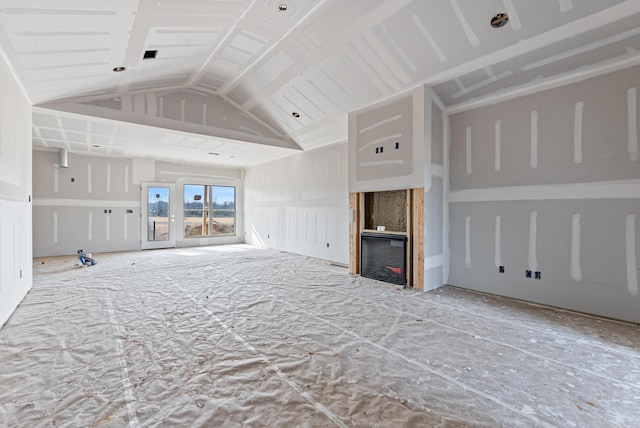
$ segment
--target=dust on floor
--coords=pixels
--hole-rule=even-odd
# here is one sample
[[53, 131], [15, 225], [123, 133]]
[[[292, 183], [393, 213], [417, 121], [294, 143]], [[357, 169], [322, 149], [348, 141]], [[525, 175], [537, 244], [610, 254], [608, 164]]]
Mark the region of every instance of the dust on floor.
[[99, 264], [81, 268], [74, 256], [34, 260], [34, 288], [0, 332], [0, 425], [13, 427], [88, 426], [318, 427], [549, 426], [640, 426], [640, 328], [447, 287], [430, 293], [399, 289], [391, 285], [349, 275], [346, 269], [316, 259], [243, 245], [94, 255]]

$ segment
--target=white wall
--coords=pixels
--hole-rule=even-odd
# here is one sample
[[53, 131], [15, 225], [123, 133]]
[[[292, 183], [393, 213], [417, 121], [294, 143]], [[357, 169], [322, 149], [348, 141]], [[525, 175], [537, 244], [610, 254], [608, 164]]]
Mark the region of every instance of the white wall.
[[148, 160], [104, 157], [69, 154], [67, 168], [60, 168], [58, 151], [35, 150], [33, 155], [34, 175], [34, 206], [33, 249], [35, 257], [75, 254], [79, 248], [92, 253], [139, 250], [141, 246], [141, 200], [140, 185], [144, 182], [151, 182], [175, 184], [175, 194], [171, 197], [176, 216], [176, 247], [233, 243], [242, 242], [241, 203], [237, 208], [236, 235], [212, 238], [184, 238], [182, 205], [184, 184], [215, 184], [236, 186], [237, 191], [236, 200], [242, 202], [242, 170], [191, 166]]
[[297, 154], [272, 162], [249, 169], [245, 172], [245, 242], [347, 264], [349, 256], [347, 144], [344, 143]]
[[448, 155], [448, 118], [444, 111], [444, 106], [432, 90], [426, 88], [424, 103], [425, 144], [424, 153], [424, 251], [424, 291], [430, 291], [447, 283], [449, 246], [448, 239], [448, 176], [449, 172]]
[[[640, 67], [635, 67], [559, 88], [451, 115], [450, 189], [451, 256], [449, 284], [571, 309], [640, 323], [640, 294], [638, 289], [640, 196], [640, 164], [638, 142]], [[527, 270], [541, 272], [541, 280], [524, 278]], [[499, 273], [499, 266], [504, 266], [505, 274]]]
[[32, 181], [31, 176], [31, 108], [28, 101], [15, 81], [4, 61], [0, 58], [0, 327], [4, 324], [32, 286], [32, 266], [31, 229], [32, 225], [31, 198]]

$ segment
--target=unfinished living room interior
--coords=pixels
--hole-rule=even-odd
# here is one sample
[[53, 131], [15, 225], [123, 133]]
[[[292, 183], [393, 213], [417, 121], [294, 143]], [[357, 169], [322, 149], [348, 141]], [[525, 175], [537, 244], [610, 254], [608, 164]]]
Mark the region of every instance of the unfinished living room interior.
[[640, 0], [225, 0], [0, 0], [0, 426], [15, 427], [326, 427], [451, 427], [474, 426], [640, 427], [640, 301], [639, 290], [640, 168], [638, 91], [640, 87]]

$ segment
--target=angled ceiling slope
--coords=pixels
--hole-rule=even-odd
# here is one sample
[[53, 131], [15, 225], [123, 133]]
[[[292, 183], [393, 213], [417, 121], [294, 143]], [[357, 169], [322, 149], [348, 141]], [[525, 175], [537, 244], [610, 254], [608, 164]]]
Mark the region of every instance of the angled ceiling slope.
[[[483, 96], [546, 79], [574, 70], [614, 63], [631, 65], [640, 62], [640, 1], [636, 0], [286, 0], [118, 0], [107, 2], [100, 0], [0, 0], [0, 48], [34, 104], [53, 108], [56, 101], [94, 96], [106, 97], [80, 100], [86, 112], [108, 112], [107, 117], [138, 113], [144, 104], [144, 123], [153, 124], [162, 117], [169, 130], [178, 122], [199, 134], [203, 125], [233, 138], [243, 138], [270, 147], [291, 147], [292, 139], [304, 150], [347, 139], [347, 113], [425, 83], [433, 87], [447, 106], [464, 104]], [[195, 108], [197, 98], [208, 98], [207, 106], [238, 107], [247, 117], [229, 126]], [[500, 11], [509, 13], [510, 23], [499, 29], [490, 28], [490, 18]], [[55, 108], [78, 113], [77, 107], [56, 103]], [[158, 50], [156, 59], [143, 60], [146, 50]], [[182, 118], [182, 102], [167, 101], [173, 97], [186, 99]], [[117, 66], [127, 67], [123, 73], [111, 72]], [[162, 116], [158, 99], [165, 97]]]
[[130, 123], [199, 134], [211, 137], [299, 150], [301, 149], [295, 142], [282, 136], [245, 112], [234, 106], [220, 96], [193, 89], [160, 90], [151, 90], [115, 96], [89, 98], [76, 101], [65, 101], [49, 103], [37, 106], [42, 108], [103, 118]]

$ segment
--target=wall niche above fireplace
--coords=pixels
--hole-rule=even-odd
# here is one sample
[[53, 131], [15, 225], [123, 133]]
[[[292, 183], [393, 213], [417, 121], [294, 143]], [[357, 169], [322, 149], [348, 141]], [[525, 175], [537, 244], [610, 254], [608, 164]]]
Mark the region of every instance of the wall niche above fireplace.
[[407, 190], [395, 190], [391, 191], [369, 192], [364, 193], [364, 230], [377, 230], [380, 226], [387, 232], [405, 233], [408, 231], [407, 226], [407, 211], [408, 205], [407, 194]]

